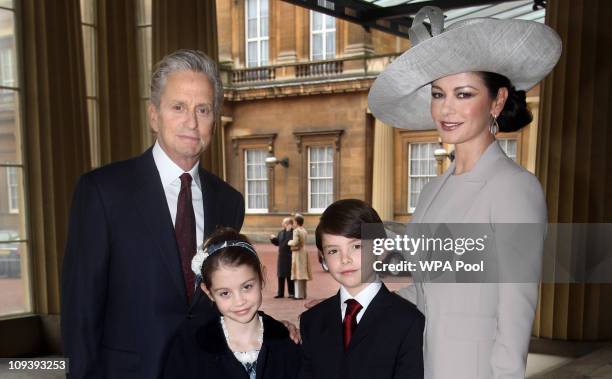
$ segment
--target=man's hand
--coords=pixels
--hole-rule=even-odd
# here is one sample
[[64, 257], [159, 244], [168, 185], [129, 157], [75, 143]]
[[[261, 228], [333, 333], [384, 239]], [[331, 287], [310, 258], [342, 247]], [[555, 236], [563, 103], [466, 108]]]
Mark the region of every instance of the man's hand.
[[290, 322], [286, 320], [281, 320], [281, 323], [287, 328], [289, 332], [289, 336], [296, 344], [300, 344], [301, 343], [301, 339], [300, 334], [296, 326]]
[[270, 239], [273, 239], [277, 237], [273, 234], [270, 234]]
[[305, 308], [309, 309], [315, 306], [324, 300], [320, 299], [315, 299], [310, 301], [309, 301], [304, 304]]

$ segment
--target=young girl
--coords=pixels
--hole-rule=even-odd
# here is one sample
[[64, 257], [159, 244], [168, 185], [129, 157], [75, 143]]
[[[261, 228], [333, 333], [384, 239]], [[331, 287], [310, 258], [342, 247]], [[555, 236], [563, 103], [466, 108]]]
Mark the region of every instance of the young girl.
[[258, 310], [262, 303], [263, 273], [262, 266], [253, 247], [245, 236], [230, 228], [221, 228], [211, 235], [194, 259], [195, 270], [201, 277], [200, 287], [213, 303], [219, 312], [213, 317], [187, 319], [172, 342], [165, 370], [165, 378], [225, 378], [229, 379], [282, 378], [296, 378], [299, 370], [300, 356], [299, 347], [290, 340], [288, 331], [283, 324]]

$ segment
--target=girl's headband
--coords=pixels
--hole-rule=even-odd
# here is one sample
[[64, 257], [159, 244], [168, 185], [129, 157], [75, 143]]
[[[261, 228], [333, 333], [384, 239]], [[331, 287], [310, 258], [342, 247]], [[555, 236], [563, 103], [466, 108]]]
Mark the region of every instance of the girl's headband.
[[215, 253], [223, 249], [231, 247], [238, 247], [248, 251], [257, 256], [256, 252], [252, 245], [246, 242], [237, 240], [231, 240], [227, 241], [223, 241], [213, 244], [209, 245], [206, 249], [203, 249], [203, 245], [201, 245], [194, 257], [191, 266], [192, 270], [196, 275], [200, 275], [201, 273], [202, 266], [205, 260]]

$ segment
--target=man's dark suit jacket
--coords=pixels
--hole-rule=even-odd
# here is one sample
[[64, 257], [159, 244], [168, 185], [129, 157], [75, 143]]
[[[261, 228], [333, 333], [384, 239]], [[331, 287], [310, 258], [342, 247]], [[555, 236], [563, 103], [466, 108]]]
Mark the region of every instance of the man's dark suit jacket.
[[277, 237], [271, 239], [271, 243], [278, 246], [277, 274], [279, 278], [291, 277], [291, 268], [292, 252], [290, 247], [287, 242], [293, 239], [293, 229], [287, 231], [283, 229], [278, 232]]
[[[162, 183], [150, 149], [140, 156], [129, 160], [111, 164], [83, 175], [76, 186], [71, 209], [68, 238], [63, 264], [62, 279], [62, 308], [61, 321], [64, 353], [69, 358], [70, 378], [155, 378], [160, 377], [170, 339], [186, 317], [207, 318], [212, 308], [208, 298], [197, 291], [192, 306], [188, 305], [174, 229]], [[205, 238], [220, 225], [241, 229], [244, 217], [244, 201], [242, 195], [219, 178], [200, 168], [199, 172], [203, 197]]]
[[[244, 367], [236, 358], [228, 346], [221, 327], [220, 318], [216, 317], [203, 325], [193, 320], [186, 320], [181, 326], [178, 333], [171, 343], [169, 355], [164, 372], [164, 379], [249, 379]], [[300, 362], [300, 348], [290, 339], [288, 330], [282, 323], [261, 312], [264, 328], [264, 333], [262, 346], [257, 361], [257, 379], [292, 379], [297, 378]]]
[[393, 293], [383, 285], [364, 313], [352, 338], [347, 351], [343, 349], [342, 323], [339, 293], [302, 314], [300, 321], [303, 351], [300, 379], [358, 379], [362, 378], [367, 379], [412, 379], [423, 378], [423, 341], [424, 317], [413, 304]]

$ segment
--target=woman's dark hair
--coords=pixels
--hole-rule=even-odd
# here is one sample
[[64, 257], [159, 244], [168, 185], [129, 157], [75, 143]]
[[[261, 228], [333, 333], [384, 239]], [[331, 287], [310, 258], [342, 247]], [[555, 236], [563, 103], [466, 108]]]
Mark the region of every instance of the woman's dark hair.
[[[264, 284], [264, 278], [262, 265], [256, 254], [242, 247], [234, 246], [230, 246], [216, 251], [203, 262], [201, 270], [202, 280], [206, 288], [210, 289], [212, 285], [211, 280], [212, 274], [222, 266], [238, 267], [236, 266], [246, 265], [253, 269], [260, 279], [260, 283]], [[225, 241], [242, 241], [250, 244], [248, 238], [242, 234], [238, 233], [235, 229], [227, 227], [220, 227], [208, 239], [204, 244], [204, 249], [212, 245]]]
[[362, 239], [362, 223], [376, 223], [380, 225], [380, 230], [376, 230], [375, 234], [381, 234], [380, 237], [384, 237], [384, 230], [381, 219], [377, 212], [368, 204], [362, 200], [354, 199], [343, 199], [335, 202], [328, 206], [321, 216], [320, 220], [315, 232], [316, 245], [319, 251], [323, 251], [322, 246], [322, 238], [323, 234], [339, 235], [348, 238]]
[[519, 130], [530, 123], [533, 117], [526, 104], [526, 92], [521, 90], [516, 90], [508, 78], [500, 74], [489, 72], [479, 72], [478, 74], [483, 80], [490, 94], [491, 98], [496, 98], [498, 93], [499, 88], [506, 87], [508, 90], [508, 97], [502, 111], [497, 119], [498, 124], [501, 132], [511, 132]]

